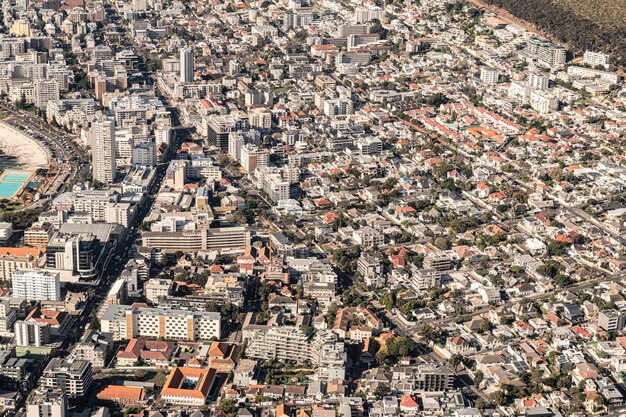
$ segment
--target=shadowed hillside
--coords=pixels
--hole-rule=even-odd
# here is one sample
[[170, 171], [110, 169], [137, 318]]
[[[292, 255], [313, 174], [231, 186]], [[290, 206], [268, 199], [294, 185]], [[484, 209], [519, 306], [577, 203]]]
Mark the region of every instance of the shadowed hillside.
[[622, 65], [626, 64], [626, 0], [482, 0], [484, 3], [505, 9], [518, 18], [525, 20], [535, 25], [539, 29], [549, 32], [554, 38], [581, 50], [587, 49], [611, 53], [614, 57], [616, 62]]

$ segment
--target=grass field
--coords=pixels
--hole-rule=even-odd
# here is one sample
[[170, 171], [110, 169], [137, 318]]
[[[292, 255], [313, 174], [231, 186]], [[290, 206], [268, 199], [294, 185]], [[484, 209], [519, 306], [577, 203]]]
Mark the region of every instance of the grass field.
[[552, 0], [557, 4], [574, 14], [588, 19], [598, 24], [603, 27], [616, 28], [626, 26], [626, 0]]

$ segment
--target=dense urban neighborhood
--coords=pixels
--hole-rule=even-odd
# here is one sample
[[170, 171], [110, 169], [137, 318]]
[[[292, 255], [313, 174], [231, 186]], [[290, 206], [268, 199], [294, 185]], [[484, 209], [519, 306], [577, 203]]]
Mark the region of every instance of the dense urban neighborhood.
[[626, 91], [619, 45], [579, 36], [598, 49], [580, 49], [577, 43], [563, 45], [529, 23], [464, 0], [1, 0], [0, 39], [0, 415], [10, 417], [361, 417], [439, 416], [452, 417], [555, 417], [626, 414]]

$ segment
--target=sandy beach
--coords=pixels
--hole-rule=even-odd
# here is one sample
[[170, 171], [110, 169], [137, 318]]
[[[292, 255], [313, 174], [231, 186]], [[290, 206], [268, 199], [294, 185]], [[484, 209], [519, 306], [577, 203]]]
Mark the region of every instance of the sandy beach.
[[49, 164], [49, 155], [41, 144], [24, 133], [4, 123], [0, 123], [0, 149], [6, 155], [10, 155], [16, 158], [20, 169], [35, 170], [38, 168], [45, 167]]

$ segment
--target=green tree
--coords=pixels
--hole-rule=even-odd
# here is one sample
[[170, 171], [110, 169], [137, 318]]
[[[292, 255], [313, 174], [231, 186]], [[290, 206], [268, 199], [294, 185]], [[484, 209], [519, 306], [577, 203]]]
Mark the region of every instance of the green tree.
[[537, 268], [537, 272], [547, 277], [551, 278], [555, 278], [558, 273], [560, 272], [563, 267], [558, 263], [552, 260], [546, 260], [542, 265]]
[[434, 246], [441, 250], [446, 250], [450, 249], [451, 245], [450, 241], [446, 237], [442, 236], [437, 236], [432, 242], [433, 246]]
[[436, 328], [428, 324], [425, 324], [419, 327], [417, 331], [420, 336], [424, 339], [428, 341], [432, 341], [435, 343], [442, 343], [445, 339], [447, 335], [441, 328]]
[[97, 316], [95, 312], [93, 312], [90, 319], [90, 328], [96, 330], [100, 330], [101, 326], [100, 321]]
[[238, 408], [238, 404], [237, 404], [236, 400], [228, 398], [225, 398], [221, 399], [218, 406], [217, 405], [217, 409], [223, 411], [228, 417], [232, 417], [236, 416]]
[[561, 256], [565, 254], [567, 249], [568, 244], [567, 243], [555, 240], [551, 240], [548, 244], [546, 248], [546, 254], [551, 257], [554, 256]]
[[481, 371], [476, 371], [476, 372], [474, 375], [474, 385], [478, 388], [484, 379], [484, 373]]
[[391, 292], [385, 292], [381, 298], [381, 304], [390, 312], [392, 311], [395, 305], [395, 294]]
[[379, 400], [390, 394], [391, 392], [390, 388], [386, 385], [379, 385], [374, 391], [374, 396]]
[[377, 34], [379, 35], [381, 39], [386, 39], [386, 38], [388, 34], [388, 30], [384, 28], [379, 20], [375, 19], [373, 20], [372, 21], [372, 25], [370, 28], [370, 33], [373, 34]]
[[573, 280], [568, 276], [564, 274], [558, 274], [554, 279], [556, 284], [561, 288], [563, 288], [573, 284]]
[[485, 409], [487, 405], [483, 399], [482, 398], [478, 398], [474, 403], [474, 407], [480, 410], [484, 410]]
[[507, 398], [503, 391], [499, 390], [493, 392], [489, 394], [489, 401], [493, 404], [497, 406], [501, 406], [506, 404], [507, 402]]

